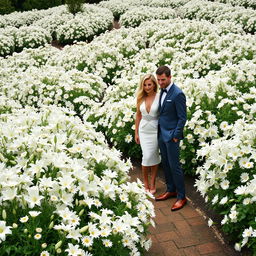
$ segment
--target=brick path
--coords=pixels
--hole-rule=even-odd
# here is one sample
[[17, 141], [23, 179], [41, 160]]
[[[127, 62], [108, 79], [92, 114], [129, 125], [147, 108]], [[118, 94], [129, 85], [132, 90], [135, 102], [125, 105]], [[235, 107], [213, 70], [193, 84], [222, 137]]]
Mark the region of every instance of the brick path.
[[[211, 228], [208, 227], [207, 222], [203, 216], [198, 210], [194, 208], [193, 203], [188, 196], [188, 203], [185, 207], [178, 211], [172, 212], [170, 208], [175, 201], [175, 199], [169, 199], [165, 201], [156, 202], [152, 200], [155, 206], [156, 218], [155, 217], [156, 228], [150, 227], [150, 234], [153, 244], [150, 250], [144, 256], [202, 256], [200, 255], [209, 256], [230, 256], [241, 255], [225, 244], [217, 237], [218, 233]], [[139, 178], [142, 180], [141, 171], [136, 165], [130, 174], [133, 181]], [[165, 185], [162, 179], [158, 178], [157, 181], [157, 191], [156, 195], [165, 192]]]

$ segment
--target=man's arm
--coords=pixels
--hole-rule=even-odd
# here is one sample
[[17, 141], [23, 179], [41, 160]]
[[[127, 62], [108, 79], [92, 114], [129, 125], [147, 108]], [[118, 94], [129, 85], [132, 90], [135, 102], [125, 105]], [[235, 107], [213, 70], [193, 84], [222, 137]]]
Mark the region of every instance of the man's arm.
[[184, 93], [183, 92], [178, 94], [175, 100], [175, 105], [177, 113], [178, 118], [178, 122], [176, 128], [174, 132], [174, 141], [177, 142], [179, 138], [180, 139], [181, 139], [183, 130], [187, 119], [186, 104], [186, 98]]

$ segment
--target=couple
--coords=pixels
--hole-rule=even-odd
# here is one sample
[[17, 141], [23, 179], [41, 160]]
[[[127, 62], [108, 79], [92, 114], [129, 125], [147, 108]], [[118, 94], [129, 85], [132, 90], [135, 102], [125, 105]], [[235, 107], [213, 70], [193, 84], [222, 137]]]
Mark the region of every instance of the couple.
[[[161, 66], [156, 70], [157, 82], [153, 75], [147, 75], [142, 78], [137, 96], [137, 108], [135, 124], [135, 139], [136, 143], [141, 145], [143, 157], [142, 158], [142, 169], [145, 189], [154, 195], [156, 192], [155, 182], [159, 163], [162, 162], [167, 188], [166, 192], [155, 198], [156, 201], [161, 201], [173, 197], [178, 198], [171, 209], [173, 211], [181, 209], [186, 203], [184, 179], [183, 171], [180, 166], [179, 155], [179, 143], [183, 136], [183, 129], [186, 122], [186, 99], [184, 94], [171, 80], [171, 70], [166, 66]], [[151, 169], [151, 185], [149, 184], [148, 175]], [[159, 95], [158, 91], [158, 83], [162, 89]], [[159, 149], [160, 147], [161, 161], [159, 155]]]

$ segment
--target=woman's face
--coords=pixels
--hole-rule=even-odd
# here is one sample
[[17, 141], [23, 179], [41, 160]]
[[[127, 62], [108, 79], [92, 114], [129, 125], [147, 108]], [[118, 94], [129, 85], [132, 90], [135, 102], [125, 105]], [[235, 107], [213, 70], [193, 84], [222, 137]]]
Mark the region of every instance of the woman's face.
[[155, 85], [151, 79], [148, 79], [144, 81], [144, 85], [143, 87], [144, 91], [148, 94], [153, 93], [155, 89]]

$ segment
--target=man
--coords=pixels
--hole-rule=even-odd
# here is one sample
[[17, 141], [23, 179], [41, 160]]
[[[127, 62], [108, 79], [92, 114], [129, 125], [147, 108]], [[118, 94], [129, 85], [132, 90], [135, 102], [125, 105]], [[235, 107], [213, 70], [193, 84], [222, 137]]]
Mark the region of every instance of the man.
[[183, 170], [181, 168], [179, 158], [179, 143], [182, 138], [183, 140], [183, 131], [186, 121], [186, 98], [182, 90], [175, 85], [171, 80], [171, 70], [166, 66], [162, 66], [157, 69], [156, 73], [158, 82], [161, 88], [159, 107], [158, 139], [158, 141], [162, 159], [162, 164], [165, 176], [167, 188], [166, 192], [155, 198], [157, 202], [176, 196], [177, 200], [170, 210], [175, 211], [181, 209], [186, 204], [187, 200], [185, 196], [185, 190]]

